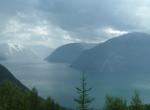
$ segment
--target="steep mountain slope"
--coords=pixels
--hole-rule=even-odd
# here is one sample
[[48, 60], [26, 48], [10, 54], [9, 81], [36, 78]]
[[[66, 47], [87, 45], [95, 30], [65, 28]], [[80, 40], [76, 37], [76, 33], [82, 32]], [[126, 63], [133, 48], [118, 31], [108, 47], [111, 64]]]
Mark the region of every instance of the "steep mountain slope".
[[35, 60], [39, 59], [39, 58], [32, 49], [24, 47], [23, 45], [10, 43], [2, 43], [4, 44], [0, 44], [0, 60], [9, 60], [26, 61]]
[[9, 70], [0, 64], [0, 82], [7, 80], [12, 82], [25, 91], [29, 90], [19, 81], [15, 78]]
[[47, 61], [52, 62], [58, 62], [67, 63], [71, 63], [79, 57], [84, 50], [89, 49], [95, 46], [95, 44], [78, 43], [77, 43], [73, 43], [65, 45], [64, 45], [56, 49], [51, 55], [46, 58]]
[[91, 49], [84, 52], [83, 53], [77, 60], [72, 63], [71, 67], [84, 71], [93, 72], [112, 73], [141, 73], [150, 73], [150, 35], [143, 33], [128, 33], [130, 34], [126, 34], [119, 37], [113, 38], [105, 42], [100, 44], [94, 48]]

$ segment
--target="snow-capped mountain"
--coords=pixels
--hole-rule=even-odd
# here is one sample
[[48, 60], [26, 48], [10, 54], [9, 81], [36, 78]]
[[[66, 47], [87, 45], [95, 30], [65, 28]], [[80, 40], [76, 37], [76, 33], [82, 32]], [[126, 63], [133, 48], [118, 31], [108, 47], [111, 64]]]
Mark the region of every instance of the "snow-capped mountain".
[[33, 50], [30, 48], [20, 44], [10, 43], [2, 43], [4, 44], [0, 44], [0, 60], [4, 60], [19, 61], [27, 61], [36, 60], [40, 59], [37, 54], [35, 54], [34, 50]]

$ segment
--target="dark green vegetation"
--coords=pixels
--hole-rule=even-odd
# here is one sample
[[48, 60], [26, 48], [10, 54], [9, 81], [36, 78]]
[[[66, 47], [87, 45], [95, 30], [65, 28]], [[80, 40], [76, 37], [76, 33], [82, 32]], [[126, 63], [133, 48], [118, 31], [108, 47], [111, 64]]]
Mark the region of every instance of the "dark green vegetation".
[[120, 97], [106, 96], [106, 100], [105, 105], [103, 109], [104, 110], [150, 110], [150, 104], [144, 104], [141, 100], [138, 94], [139, 93], [134, 92], [136, 93], [132, 96], [131, 101], [128, 105], [126, 101], [126, 100]]
[[87, 85], [86, 78], [84, 74], [83, 74], [81, 79], [81, 83], [80, 87], [75, 88], [77, 89], [77, 93], [79, 94], [78, 98], [75, 98], [74, 100], [78, 105], [78, 109], [81, 110], [89, 110], [89, 105], [93, 100], [94, 102], [94, 99], [89, 97], [89, 90], [90, 92], [92, 88], [88, 88]]
[[[106, 99], [105, 104], [103, 108], [100, 109], [105, 110], [150, 110], [150, 104], [144, 104], [140, 98], [139, 94], [135, 91], [135, 92], [131, 99], [130, 103], [127, 103], [127, 102], [124, 98], [120, 97], [116, 97], [108, 95], [107, 94]], [[90, 98], [89, 95], [89, 91], [91, 91], [91, 88], [86, 87], [88, 86], [87, 84], [87, 80], [84, 74], [82, 74], [81, 83], [80, 87], [77, 87], [77, 92], [79, 95], [78, 97], [73, 100], [77, 103], [77, 109], [80, 110], [92, 110], [92, 107], [91, 109], [90, 105], [94, 100], [94, 98]]]
[[58, 103], [55, 102], [52, 98], [48, 97], [46, 100], [38, 96], [38, 91], [34, 88], [31, 90], [30, 90], [27, 88], [11, 74], [8, 69], [1, 65], [0, 66], [0, 110], [56, 110], [65, 109], [61, 107], [60, 107]]
[[[66, 108], [64, 108], [61, 106], [50, 97], [49, 97], [46, 99], [44, 99], [39, 96], [38, 97], [38, 92], [35, 87], [31, 90], [22, 89], [18, 84], [8, 79], [7, 81], [5, 80], [1, 81], [0, 86], [0, 110], [66, 110]], [[106, 98], [105, 104], [102, 110], [150, 110], [150, 104], [144, 104], [140, 98], [137, 92], [135, 92], [135, 93], [131, 99], [130, 103], [126, 103], [128, 102], [123, 98], [119, 97], [115, 97], [107, 95]], [[90, 98], [90, 94], [91, 88], [88, 88], [88, 86], [86, 78], [83, 73], [80, 85], [77, 89], [78, 97], [73, 100], [77, 103], [77, 108], [74, 109], [83, 110], [89, 110], [93, 108], [89, 105], [95, 100], [92, 98]]]
[[1, 65], [0, 66], [0, 82], [5, 81], [3, 80], [8, 80], [12, 82], [18, 86], [20, 88], [25, 91], [29, 91], [28, 90], [20, 81], [16, 79], [8, 69]]
[[30, 91], [24, 91], [21, 89], [15, 84], [9, 81], [3, 81], [2, 83], [1, 81], [0, 88], [0, 110], [57, 110], [64, 109], [60, 107], [59, 104], [58, 104], [53, 100], [49, 97], [45, 100], [38, 96], [38, 91], [34, 88]]
[[[147, 77], [149, 81], [149, 77], [144, 76], [150, 72], [150, 67], [149, 69], [150, 62], [149, 58], [150, 54], [149, 48], [146, 47], [150, 47], [150, 35], [146, 34], [138, 33], [129, 33], [131, 34], [124, 35], [120, 37], [111, 39], [91, 49], [85, 51], [81, 54], [80, 54], [78, 59], [72, 64], [72, 67], [74, 67], [78, 69], [87, 71], [90, 73], [95, 72], [102, 73], [107, 76], [109, 75], [114, 77], [103, 78], [108, 82], [111, 81], [113, 82], [107, 84], [110, 86], [109, 84], [114, 83], [114, 85], [121, 84], [117, 87], [121, 88], [123, 88], [127, 85], [126, 82], [130, 84], [131, 84], [129, 79], [131, 78], [131, 81], [135, 82], [134, 78], [139, 81], [136, 76], [141, 75], [141, 73], [144, 78]], [[0, 78], [2, 78], [0, 81], [5, 79], [7, 80], [11, 80], [17, 87], [19, 91], [24, 91], [22, 92], [16, 92], [16, 90], [11, 90], [15, 92], [11, 92], [13, 93], [17, 93], [17, 95], [13, 94], [12, 96], [16, 96], [11, 99], [8, 98], [8, 102], [4, 100], [4, 102], [2, 99], [2, 110], [8, 109], [7, 108], [7, 106], [11, 108], [15, 107], [15, 110], [20, 109], [21, 109], [22, 106], [26, 109], [23, 110], [29, 109], [28, 110], [34, 109], [34, 110], [38, 109], [47, 110], [51, 109], [52, 110], [58, 109], [62, 109], [58, 104], [53, 101], [50, 97], [45, 100], [39, 97], [36, 88], [31, 91], [28, 90], [20, 84], [20, 82], [11, 75], [4, 74], [0, 74], [2, 75]], [[103, 109], [106, 110], [148, 110], [150, 109], [150, 105], [148, 104], [145, 105], [141, 100], [138, 94], [136, 92], [135, 94], [132, 98], [130, 103], [127, 103], [127, 102], [124, 98], [108, 96], [106, 97], [106, 101], [105, 105]], [[89, 92], [91, 89], [86, 88], [86, 83], [84, 78], [83, 76], [81, 85], [77, 90], [79, 97], [76, 98], [75, 101], [78, 105], [78, 109], [81, 110], [86, 110], [91, 109], [89, 105], [94, 100], [89, 97]], [[6, 73], [10, 74], [8, 70], [2, 67], [1, 68], [2, 73]], [[17, 103], [21, 106], [20, 108], [17, 108]], [[116, 80], [116, 76], [119, 79], [121, 80]], [[24, 106], [21, 102], [25, 102]], [[115, 84], [114, 81], [119, 81]], [[71, 59], [69, 55], [68, 59]], [[76, 64], [79, 67], [75, 67]], [[100, 96], [103, 93], [99, 93]], [[18, 97], [24, 97], [20, 99]], [[122, 78], [126, 80], [124, 80], [120, 79]], [[1, 98], [3, 99], [7, 99], [7, 98]], [[15, 99], [17, 100], [13, 101], [11, 101]], [[124, 84], [125, 86], [121, 86]], [[114, 86], [113, 89], [115, 89]], [[71, 51], [74, 52], [73, 50]], [[66, 56], [68, 55], [63, 55]], [[4, 86], [5, 88], [5, 83]], [[6, 92], [1, 92], [4, 93]], [[22, 94], [24, 95], [19, 95]], [[98, 96], [97, 94], [96, 97]]]

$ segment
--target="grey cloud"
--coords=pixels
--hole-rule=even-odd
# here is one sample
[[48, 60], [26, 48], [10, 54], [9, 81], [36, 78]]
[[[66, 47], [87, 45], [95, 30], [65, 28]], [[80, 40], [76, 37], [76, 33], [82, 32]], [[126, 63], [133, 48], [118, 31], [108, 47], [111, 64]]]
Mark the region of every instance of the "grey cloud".
[[146, 0], [131, 0], [133, 1], [127, 0], [79, 0], [44, 0], [46, 1], [41, 1], [39, 8], [45, 13], [45, 16], [52, 20], [54, 22], [59, 24], [62, 28], [71, 32], [72, 33], [77, 34], [77, 36], [82, 37], [85, 39], [90, 39], [101, 36], [94, 33], [96, 29], [101, 28], [107, 26], [111, 26], [117, 29], [122, 30], [130, 31], [134, 30], [134, 31], [139, 29], [141, 25], [138, 25], [141, 21], [137, 15], [140, 12], [137, 12], [140, 7], [147, 5], [150, 2]]
[[[149, 24], [150, 25], [149, 21], [150, 17], [147, 10], [149, 10], [150, 2], [147, 0], [111, 0], [25, 0], [27, 1], [21, 0], [1, 0], [0, 3], [0, 32], [7, 31], [3, 29], [10, 20], [15, 18], [20, 24], [18, 25], [23, 25], [22, 30], [14, 34], [22, 35], [21, 33], [25, 34], [28, 33], [33, 36], [32, 40], [35, 40], [36, 35], [31, 33], [25, 29], [29, 28], [33, 28], [36, 26], [41, 26], [41, 21], [46, 21], [47, 23], [46, 25], [48, 28], [50, 35], [46, 36], [54, 42], [58, 43], [63, 44], [67, 38], [67, 40], [71, 39], [71, 41], [91, 41], [91, 42], [104, 40], [111, 37], [111, 36], [108, 37], [106, 33], [102, 30], [105, 28], [111, 28], [116, 30], [133, 32], [131, 31], [143, 31], [150, 32]], [[3, 36], [6, 40], [9, 39], [8, 36]], [[66, 33], [70, 37], [65, 37]], [[36, 40], [39, 39], [38, 34]], [[62, 40], [58, 42], [59, 38]]]
[[38, 0], [27, 0], [29, 1], [25, 0], [27, 1], [23, 0], [0, 0], [0, 25], [1, 23], [0, 28], [0, 33], [4, 27], [4, 26], [12, 17], [16, 16], [18, 11], [21, 11], [25, 13], [30, 13], [34, 12], [35, 8], [35, 4], [37, 5]]

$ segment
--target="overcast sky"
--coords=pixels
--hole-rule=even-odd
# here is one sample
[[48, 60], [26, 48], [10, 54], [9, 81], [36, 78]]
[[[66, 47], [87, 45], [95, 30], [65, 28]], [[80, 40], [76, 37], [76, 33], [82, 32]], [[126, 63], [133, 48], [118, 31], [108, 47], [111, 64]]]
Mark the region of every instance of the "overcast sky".
[[150, 12], [149, 14], [150, 6], [150, 0], [0, 0], [0, 42], [2, 43], [6, 42], [11, 43], [17, 43], [27, 45], [41, 45], [48, 46], [54, 48], [58, 46], [66, 43], [75, 42], [100, 42], [115, 36], [117, 36], [125, 33], [138, 31], [150, 33]]

